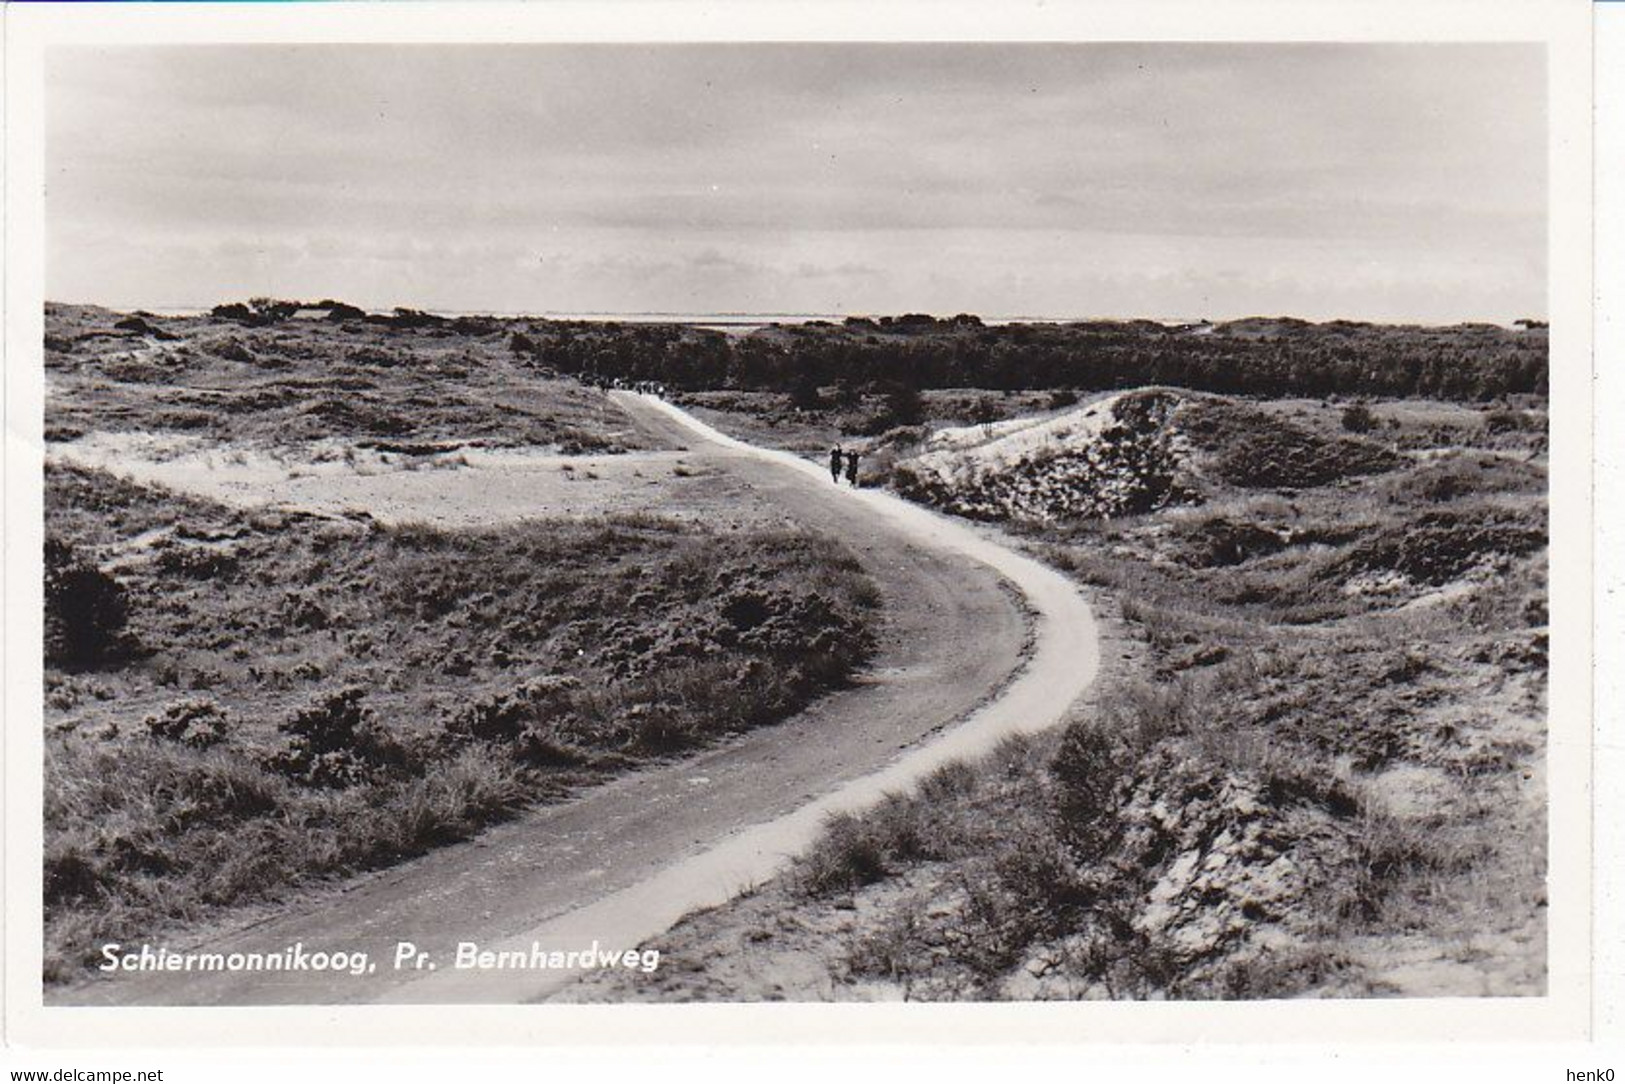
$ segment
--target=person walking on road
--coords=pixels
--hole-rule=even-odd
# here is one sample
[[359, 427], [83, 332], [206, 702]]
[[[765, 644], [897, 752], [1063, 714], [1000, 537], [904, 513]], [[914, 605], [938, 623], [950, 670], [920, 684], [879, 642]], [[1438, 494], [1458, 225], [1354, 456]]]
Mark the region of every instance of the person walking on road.
[[858, 486], [858, 470], [859, 454], [855, 451], [846, 452], [845, 475], [848, 483], [854, 487]]
[[842, 469], [843, 455], [842, 450], [838, 444], [830, 451], [829, 464], [832, 482], [839, 484]]

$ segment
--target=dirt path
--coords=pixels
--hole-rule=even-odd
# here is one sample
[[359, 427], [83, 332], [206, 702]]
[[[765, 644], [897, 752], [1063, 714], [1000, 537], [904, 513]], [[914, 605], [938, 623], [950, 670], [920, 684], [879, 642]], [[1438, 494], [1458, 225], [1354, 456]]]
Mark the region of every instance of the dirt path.
[[[457, 969], [456, 944], [471, 941], [484, 950], [631, 948], [697, 907], [715, 905], [766, 876], [811, 840], [829, 811], [862, 806], [951, 759], [984, 750], [1005, 733], [1050, 726], [1093, 679], [1097, 650], [1091, 614], [1066, 579], [973, 530], [881, 492], [835, 487], [821, 466], [731, 440], [659, 401], [616, 395], [639, 425], [790, 511], [799, 521], [839, 536], [857, 552], [887, 598], [888, 621], [874, 667], [857, 686], [831, 695], [793, 719], [677, 762], [619, 778], [567, 803], [540, 808], [517, 821], [324, 895], [315, 894], [254, 925], [168, 945], [177, 951], [274, 953], [300, 943], [306, 951], [366, 951], [377, 971], [360, 976], [302, 971], [129, 973], [51, 992], [55, 1004], [214, 1004], [378, 1002], [514, 1002], [544, 998], [579, 975], [580, 971]], [[429, 954], [420, 970], [394, 968], [396, 943], [409, 941]]]

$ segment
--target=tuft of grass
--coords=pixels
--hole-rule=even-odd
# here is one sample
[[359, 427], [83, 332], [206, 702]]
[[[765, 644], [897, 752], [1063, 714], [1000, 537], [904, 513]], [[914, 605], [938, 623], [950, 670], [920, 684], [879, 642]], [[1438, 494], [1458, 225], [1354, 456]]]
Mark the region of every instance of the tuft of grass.
[[999, 811], [1044, 805], [1043, 782], [1036, 769], [1048, 754], [1047, 744], [1022, 734], [1004, 738], [993, 750], [973, 763], [955, 760], [933, 771], [907, 794], [889, 794], [866, 810], [833, 814], [810, 849], [794, 861], [788, 880], [798, 894], [813, 898], [840, 895], [889, 878], [924, 863], [958, 860], [983, 851], [1002, 834], [991, 818]]
[[273, 898], [291, 886], [314, 878], [375, 868], [467, 836], [525, 806], [536, 792], [517, 765], [479, 749], [463, 750], [424, 775], [386, 785], [340, 791], [305, 789], [222, 749], [201, 750], [173, 744], [147, 743], [116, 750], [105, 743], [68, 740], [48, 748], [45, 872], [48, 944], [56, 961], [50, 973], [64, 979], [73, 966], [90, 963], [87, 946], [152, 931], [220, 907]]
[[1228, 1000], [1280, 1000], [1299, 997], [1308, 992], [1333, 986], [1355, 968], [1343, 953], [1324, 946], [1292, 946], [1281, 949], [1264, 949], [1226, 961], [1215, 974], [1193, 988], [1192, 995]]
[[850, 891], [881, 880], [889, 874], [886, 849], [880, 830], [867, 819], [842, 811], [827, 818], [820, 836], [811, 849], [798, 859], [796, 867], [796, 885], [804, 895], [817, 896]]
[[1336, 913], [1340, 919], [1365, 927], [1379, 926], [1418, 897], [1434, 899], [1449, 893], [1445, 882], [1463, 875], [1482, 857], [1486, 841], [1464, 842], [1450, 832], [1439, 831], [1442, 826], [1399, 817], [1366, 803], [1357, 824], [1348, 871], [1339, 888]]
[[930, 972], [931, 946], [926, 939], [930, 928], [924, 913], [925, 902], [919, 894], [910, 894], [887, 912], [876, 928], [859, 933], [848, 940], [841, 963], [847, 977], [875, 977], [899, 985], [904, 1001], [912, 998], [916, 981]]

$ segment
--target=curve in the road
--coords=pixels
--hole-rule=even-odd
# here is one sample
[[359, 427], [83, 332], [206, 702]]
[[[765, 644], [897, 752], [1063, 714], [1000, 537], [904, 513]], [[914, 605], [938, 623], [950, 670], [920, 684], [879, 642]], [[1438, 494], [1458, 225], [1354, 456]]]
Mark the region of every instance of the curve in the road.
[[[485, 949], [522, 955], [539, 945], [545, 950], [579, 950], [593, 944], [626, 949], [659, 935], [690, 911], [723, 903], [743, 888], [772, 876], [788, 857], [814, 842], [826, 818], [837, 812], [858, 810], [907, 787], [948, 762], [989, 752], [1002, 737], [1054, 726], [1089, 687], [1098, 668], [1098, 644], [1092, 613], [1075, 586], [1061, 574], [962, 525], [881, 490], [857, 489], [848, 494], [918, 541], [976, 559], [1003, 575], [1022, 592], [1036, 616], [1034, 650], [1018, 677], [998, 696], [959, 725], [900, 757], [881, 770], [850, 782], [784, 816], [746, 829], [703, 852], [670, 866], [652, 877]], [[538, 1001], [571, 982], [575, 972], [522, 970], [487, 971], [472, 969], [435, 971], [390, 994], [388, 1000], [410, 1002]], [[720, 432], [662, 400], [639, 397], [693, 435], [807, 475], [827, 486], [826, 470], [791, 453], [750, 445]]]
[[[1003, 734], [1051, 726], [1087, 687], [1096, 669], [1096, 643], [1090, 611], [1067, 579], [966, 526], [878, 491], [833, 486], [822, 466], [733, 440], [659, 400], [615, 393], [634, 421], [652, 436], [704, 456], [753, 493], [818, 529], [838, 533], [859, 556], [889, 600], [875, 671], [781, 724], [753, 731], [689, 757], [610, 780], [565, 803], [546, 806], [459, 844], [296, 903], [251, 926], [196, 933], [180, 951], [275, 951], [285, 947], [369, 952], [380, 971], [359, 977], [295, 973], [158, 973], [106, 976], [47, 994], [49, 1004], [318, 1004], [359, 1001], [512, 1003], [546, 997], [580, 972], [454, 970], [451, 951], [459, 940], [476, 941], [483, 950], [528, 950], [531, 946], [626, 949], [657, 935], [689, 910], [720, 902], [767, 877], [815, 838], [826, 814], [865, 805], [951, 760], [988, 750]], [[440, 970], [393, 969], [389, 952], [404, 939], [433, 951]], [[1028, 602], [1026, 614], [1009, 599], [1011, 584]]]

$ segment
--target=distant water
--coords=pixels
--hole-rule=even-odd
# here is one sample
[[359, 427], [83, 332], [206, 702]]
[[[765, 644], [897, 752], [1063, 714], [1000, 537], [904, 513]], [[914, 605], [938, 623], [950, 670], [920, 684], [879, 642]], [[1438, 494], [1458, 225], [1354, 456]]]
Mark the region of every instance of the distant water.
[[547, 311], [533, 314], [491, 313], [484, 315], [501, 316], [531, 315], [550, 320], [617, 323], [658, 324], [684, 325], [721, 331], [730, 334], [745, 334], [771, 324], [786, 324], [799, 325], [819, 321], [837, 323], [846, 318], [842, 315], [793, 313], [671, 313], [667, 312], [569, 313]]
[[[562, 321], [686, 325], [742, 334], [770, 325], [801, 325], [820, 321], [838, 324], [854, 314], [838, 313], [778, 313], [711, 312], [703, 313], [650, 312], [574, 312], [540, 311], [522, 312], [479, 310], [423, 310], [449, 318], [464, 316], [485, 316], [501, 318], [531, 318]], [[1017, 323], [1062, 323], [1087, 320], [1128, 318], [1089, 316], [998, 315], [980, 317], [984, 324], [995, 326]], [[210, 307], [149, 307], [144, 310], [160, 316], [187, 317], [205, 315]], [[1192, 319], [1151, 318], [1154, 322], [1175, 325], [1199, 322]], [[901, 315], [876, 313], [867, 315], [877, 318], [882, 315]], [[954, 314], [935, 314], [944, 319]]]
[[[839, 323], [853, 316], [877, 319], [882, 316], [897, 316], [903, 313], [788, 313], [780, 312], [758, 313], [729, 312], [689, 313], [655, 312], [559, 312], [545, 311], [538, 313], [443, 313], [447, 315], [531, 316], [553, 320], [669, 324], [680, 324], [729, 330], [758, 328], [774, 324], [799, 325], [815, 322]], [[985, 325], [1003, 325], [1017, 323], [1063, 323], [1088, 320], [1129, 318], [1090, 316], [1015, 315], [978, 315]], [[1155, 322], [1173, 325], [1200, 322], [1193, 319], [1150, 318]], [[932, 314], [939, 319], [950, 319], [955, 313], [940, 312]]]

